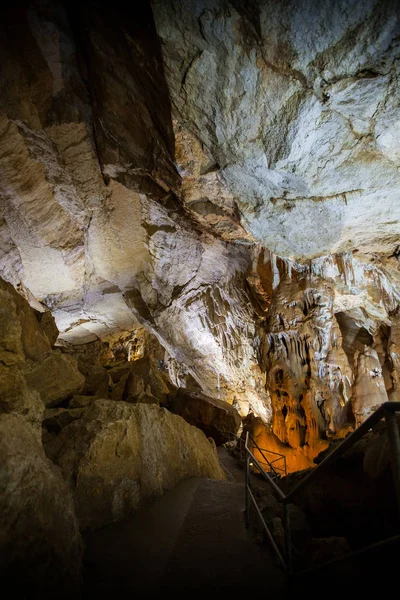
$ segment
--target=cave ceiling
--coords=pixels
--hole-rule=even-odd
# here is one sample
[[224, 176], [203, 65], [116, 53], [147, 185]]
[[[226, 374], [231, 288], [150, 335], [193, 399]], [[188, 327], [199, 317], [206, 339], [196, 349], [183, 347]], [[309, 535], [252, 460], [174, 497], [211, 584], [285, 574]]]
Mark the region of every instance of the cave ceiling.
[[[276, 363], [283, 359], [277, 338], [305, 321], [291, 306], [311, 294], [317, 315], [313, 327], [304, 326], [304, 337], [321, 336], [316, 358], [330, 374], [330, 393], [339, 395], [335, 407], [347, 401], [354, 376], [342, 348], [333, 356], [339, 329], [334, 314], [355, 333], [345, 348], [351, 347], [361, 328], [374, 340], [382, 339], [382, 327], [391, 328], [399, 300], [400, 204], [400, 7], [396, 1], [360, 0], [289, 0], [281, 3], [270, 0], [155, 0], [140, 7], [98, 2], [20, 2], [10, 9], [1, 23], [0, 52], [2, 79], [0, 90], [0, 274], [26, 296], [35, 308], [50, 307], [60, 331], [60, 343], [82, 344], [98, 339], [109, 341], [142, 325], [154, 333], [178, 367], [187, 369], [206, 393], [228, 399], [246, 403], [267, 422], [272, 415], [267, 383], [273, 374], [260, 355], [271, 351]], [[313, 279], [312, 293], [292, 282]], [[335, 422], [335, 408], [324, 414], [325, 423]]]

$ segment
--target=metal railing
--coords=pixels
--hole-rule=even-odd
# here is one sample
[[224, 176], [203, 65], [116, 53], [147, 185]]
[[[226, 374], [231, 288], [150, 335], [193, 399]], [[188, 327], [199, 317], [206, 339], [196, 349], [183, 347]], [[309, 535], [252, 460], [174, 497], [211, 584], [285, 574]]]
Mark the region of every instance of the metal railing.
[[[379, 422], [384, 417], [386, 422], [395, 494], [396, 494], [398, 512], [400, 517], [400, 435], [395, 412], [400, 412], [400, 402], [387, 402], [382, 405], [362, 424], [336, 448], [314, 469], [299, 482], [288, 494], [284, 493], [276, 482], [276, 478], [264, 470], [260, 462], [253, 453], [254, 448], [260, 450], [251, 435], [247, 432], [245, 445], [246, 479], [245, 485], [246, 495], [246, 506], [245, 510], [246, 526], [249, 527], [249, 512], [251, 500], [262, 523], [271, 544], [281, 565], [290, 577], [304, 575], [329, 565], [339, 563], [376, 549], [382, 546], [400, 541], [400, 535], [396, 535], [351, 552], [334, 560], [319, 564], [307, 569], [293, 573], [290, 519], [288, 505], [297, 493], [319, 477], [320, 473], [328, 466], [332, 464]], [[250, 463], [253, 463], [272, 488], [278, 498], [283, 503], [284, 515], [283, 523], [285, 534], [285, 557], [280, 550], [263, 516], [250, 487]]]
[[[287, 475], [287, 471], [286, 456], [282, 454], [266, 449], [259, 447], [250, 434], [248, 435], [253, 447], [253, 450], [257, 450], [264, 460], [258, 459], [258, 463], [262, 465], [264, 470], [272, 474], [274, 479]], [[230, 433], [236, 440], [238, 450], [239, 450], [240, 459], [244, 464], [246, 457], [246, 441], [232, 432]], [[266, 454], [273, 455], [271, 459], [267, 458]], [[251, 462], [249, 466], [254, 466]]]

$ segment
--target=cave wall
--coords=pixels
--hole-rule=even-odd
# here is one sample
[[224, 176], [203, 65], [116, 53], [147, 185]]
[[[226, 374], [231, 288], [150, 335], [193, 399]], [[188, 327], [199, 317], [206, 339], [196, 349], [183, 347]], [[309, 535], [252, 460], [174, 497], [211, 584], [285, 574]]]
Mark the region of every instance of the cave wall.
[[[251, 400], [266, 420], [269, 415], [265, 379], [259, 368], [251, 338], [237, 333], [243, 330], [252, 331], [253, 311], [245, 285], [245, 276], [250, 258], [247, 246], [228, 244], [233, 235], [219, 238], [209, 232], [208, 223], [197, 223], [181, 208], [180, 190], [181, 180], [175, 160], [173, 127], [168, 89], [164, 78], [162, 57], [150, 7], [145, 3], [139, 11], [117, 3], [111, 16], [104, 2], [86, 4], [55, 2], [22, 2], [2, 20], [1, 55], [4, 77], [0, 93], [1, 131], [0, 171], [1, 175], [0, 204], [1, 217], [0, 270], [3, 277], [51, 309], [64, 342], [89, 343], [98, 339], [111, 342], [142, 324], [155, 332], [181, 370], [186, 370], [206, 393], [241, 402], [245, 413]], [[237, 210], [231, 205], [232, 225], [241, 231]], [[197, 158], [196, 170], [203, 159]]]
[[[398, 399], [399, 218], [397, 197], [399, 190], [398, 106], [399, 10], [397, 2], [351, 1], [351, 10], [324, 1], [294, 2], [204, 0], [193, 2], [155, 0], [131, 9], [116, 1], [113, 11], [103, 2], [18, 2], [1, 21], [0, 51], [3, 79], [0, 93], [0, 273], [40, 312], [50, 309], [60, 330], [59, 345], [113, 343], [143, 327], [155, 337], [166, 353], [163, 359], [172, 382], [238, 406], [241, 414], [259, 417], [271, 444], [301, 453], [307, 465], [332, 437], [341, 437], [386, 399]], [[47, 368], [40, 367], [29, 376], [29, 395]], [[50, 380], [45, 402], [53, 403]]]
[[356, 426], [362, 423], [378, 406], [389, 400], [398, 400], [398, 362], [396, 340], [400, 284], [396, 259], [369, 262], [350, 253], [314, 259], [303, 265], [277, 257], [264, 250], [262, 260], [264, 273], [270, 272], [269, 285], [271, 298], [260, 352], [272, 406], [272, 424], [268, 428], [259, 420], [251, 419], [248, 424], [260, 446], [286, 455], [290, 471], [313, 466], [313, 460], [332, 440], [343, 437]]

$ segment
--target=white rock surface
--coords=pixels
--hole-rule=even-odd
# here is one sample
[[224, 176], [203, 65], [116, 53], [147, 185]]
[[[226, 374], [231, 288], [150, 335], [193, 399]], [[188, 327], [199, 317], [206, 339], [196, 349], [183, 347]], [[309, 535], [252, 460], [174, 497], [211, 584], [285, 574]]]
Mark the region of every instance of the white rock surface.
[[400, 215], [397, 199], [400, 189], [398, 129], [399, 125], [399, 48], [396, 42], [399, 28], [400, 7], [398, 3], [369, 0], [332, 3], [328, 0], [293, 0], [283, 5], [267, 0], [248, 6], [243, 3], [202, 0], [189, 8], [185, 0], [153, 0], [152, 4], [158, 32], [161, 38], [167, 79], [173, 103], [173, 113], [178, 127], [187, 130], [204, 149], [211, 164], [217, 165], [216, 175], [239, 206], [243, 227], [265, 246], [283, 257], [301, 258], [356, 249], [391, 254], [398, 244]]

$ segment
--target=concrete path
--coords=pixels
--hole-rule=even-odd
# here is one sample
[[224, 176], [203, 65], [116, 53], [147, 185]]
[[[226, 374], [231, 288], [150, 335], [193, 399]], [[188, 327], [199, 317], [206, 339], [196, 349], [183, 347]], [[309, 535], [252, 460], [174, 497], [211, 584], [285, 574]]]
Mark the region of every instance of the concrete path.
[[268, 549], [259, 547], [250, 540], [243, 518], [244, 501], [243, 470], [238, 467], [234, 459], [222, 448], [219, 452], [221, 462], [227, 470], [229, 481], [223, 482], [207, 479], [188, 479], [179, 483], [175, 488], [128, 520], [89, 534], [86, 538], [84, 598], [96, 598], [111, 594], [113, 598], [120, 594], [133, 594], [138, 598], [160, 598], [171, 592], [188, 592], [196, 597], [215, 590], [271, 594], [278, 600], [285, 597], [284, 575], [276, 565]]

